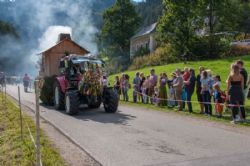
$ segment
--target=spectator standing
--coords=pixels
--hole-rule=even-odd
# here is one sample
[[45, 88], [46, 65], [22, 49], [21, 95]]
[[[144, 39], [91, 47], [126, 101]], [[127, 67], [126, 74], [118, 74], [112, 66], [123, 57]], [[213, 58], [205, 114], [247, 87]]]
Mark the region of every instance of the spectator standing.
[[116, 76], [115, 79], [114, 88], [117, 93], [119, 96], [120, 99], [121, 91], [121, 85], [120, 81], [119, 76]]
[[174, 73], [172, 73], [171, 76], [172, 76], [172, 80], [168, 80], [168, 86], [169, 90], [168, 93], [169, 91], [168, 96], [168, 100], [169, 98], [168, 102], [168, 106], [171, 107], [175, 107], [176, 105], [175, 91], [173, 87], [173, 83], [176, 78], [176, 74]]
[[144, 75], [144, 73], [140, 73], [140, 85], [139, 90], [140, 88], [139, 101], [141, 99], [142, 104], [144, 102], [143, 99], [142, 91], [143, 87], [142, 89], [144, 83], [146, 79]]
[[[213, 79], [212, 72], [209, 68], [208, 70], [206, 70], [208, 75], [209, 81], [209, 91], [210, 95], [209, 98], [210, 96], [209, 101], [212, 101], [212, 98], [213, 94], [212, 96], [213, 92], [213, 85], [215, 84], [215, 80]], [[209, 109], [211, 112], [212, 114], [212, 105], [213, 104], [209, 103]]]
[[153, 104], [157, 106], [159, 106], [159, 88], [156, 86], [155, 85], [154, 91], [153, 100]]
[[157, 81], [158, 79], [156, 73], [155, 75], [155, 70], [153, 69], [152, 68], [150, 72], [149, 85], [149, 91], [148, 91], [150, 98], [151, 104], [153, 104], [153, 101], [154, 89], [157, 85]]
[[123, 75], [124, 78], [122, 80], [122, 89], [123, 93], [122, 91], [123, 95], [123, 100], [127, 102], [128, 101], [129, 101], [128, 93], [129, 87], [129, 76], [126, 74]]
[[147, 76], [146, 80], [144, 81], [142, 87], [142, 91], [143, 103], [144, 103], [148, 104], [149, 100], [148, 94], [149, 88], [150, 87], [149, 84], [149, 80], [150, 76]]
[[120, 78], [120, 84], [121, 92], [123, 100], [124, 100], [125, 97], [124, 92], [124, 85], [125, 75], [123, 72]]
[[244, 101], [247, 97], [249, 88], [248, 90], [248, 75], [247, 71], [244, 67], [244, 62], [241, 60], [239, 60], [235, 63], [239, 66], [240, 70], [240, 74], [243, 76], [244, 80], [244, 91], [243, 89], [244, 97]]
[[205, 69], [204, 67], [200, 66], [199, 69], [199, 74], [198, 74], [196, 79], [197, 83], [196, 90], [197, 98], [200, 103], [200, 113], [202, 114], [204, 113], [204, 109], [203, 98], [201, 92], [202, 88], [201, 87], [201, 77], [202, 73]]
[[210, 106], [211, 104], [210, 86], [210, 79], [208, 75], [207, 71], [203, 71], [202, 74], [201, 81], [200, 79], [201, 85], [201, 89], [202, 101], [204, 102], [205, 112], [206, 115], [212, 115], [212, 111]]
[[[192, 106], [191, 99], [195, 89], [195, 82], [196, 80], [195, 73], [194, 69], [190, 69], [189, 71], [190, 75], [188, 80], [186, 81], [184, 81], [186, 96], [187, 96], [186, 101], [188, 106], [188, 110], [190, 113], [194, 110], [192, 110]], [[185, 102], [184, 103], [185, 105]]]
[[133, 102], [135, 102], [136, 104], [137, 100], [137, 99], [140, 94], [140, 73], [138, 72], [137, 71], [133, 81], [133, 89], [134, 87], [133, 96]]
[[24, 77], [23, 78], [24, 91], [27, 92], [28, 92], [29, 82], [30, 84], [30, 78], [27, 73], [26, 73]]
[[175, 95], [178, 105], [179, 109], [177, 110], [182, 111], [183, 107], [182, 102], [181, 98], [182, 100], [182, 93], [183, 83], [183, 79], [181, 75], [181, 71], [180, 69], [176, 69], [176, 78], [173, 83], [173, 86], [175, 91]]
[[[243, 91], [244, 87], [244, 78], [240, 72], [240, 68], [237, 64], [233, 64], [231, 67], [231, 72], [229, 76], [228, 75], [227, 86], [227, 90], [229, 98], [229, 102], [233, 105], [232, 108], [232, 115], [233, 119], [232, 124], [241, 120], [240, 117], [237, 117], [238, 111], [239, 109], [240, 111], [242, 116], [242, 120], [245, 120], [246, 116], [245, 115], [245, 109], [243, 105], [244, 101], [244, 95]], [[240, 105], [239, 107], [236, 105]]]
[[166, 85], [168, 80], [167, 75], [166, 73], [162, 73], [159, 81], [160, 82], [159, 91], [159, 105], [162, 106], [166, 106], [167, 104], [167, 90]]
[[185, 67], [184, 70], [183, 79], [184, 81], [188, 81], [190, 77], [190, 72], [189, 68]]

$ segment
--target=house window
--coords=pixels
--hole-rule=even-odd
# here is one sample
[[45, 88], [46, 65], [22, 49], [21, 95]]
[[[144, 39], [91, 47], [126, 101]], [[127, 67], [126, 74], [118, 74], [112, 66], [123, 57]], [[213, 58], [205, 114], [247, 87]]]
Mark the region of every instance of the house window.
[[147, 48], [149, 48], [149, 43], [147, 42], [145, 46], [145, 48], [149, 49]]

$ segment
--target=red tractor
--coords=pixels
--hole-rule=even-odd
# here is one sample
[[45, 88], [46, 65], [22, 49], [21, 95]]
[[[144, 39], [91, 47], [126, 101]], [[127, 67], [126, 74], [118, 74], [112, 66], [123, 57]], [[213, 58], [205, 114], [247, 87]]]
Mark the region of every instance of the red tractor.
[[107, 80], [104, 69], [104, 65], [103, 61], [93, 58], [84, 56], [74, 55], [70, 55], [61, 59], [60, 64], [61, 75], [56, 77], [56, 80], [54, 84], [54, 105], [57, 110], [61, 110], [65, 109], [67, 114], [73, 115], [78, 113], [78, 109], [81, 104], [87, 104], [89, 108], [99, 108], [102, 102], [107, 113], [114, 113], [117, 111], [119, 99], [118, 95], [112, 87], [108, 87]]

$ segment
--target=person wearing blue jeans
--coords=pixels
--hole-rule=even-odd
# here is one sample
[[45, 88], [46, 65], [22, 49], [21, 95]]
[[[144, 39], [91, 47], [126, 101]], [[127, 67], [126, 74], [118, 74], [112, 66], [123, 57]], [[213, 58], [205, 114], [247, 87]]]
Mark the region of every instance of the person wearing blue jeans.
[[211, 104], [211, 95], [209, 90], [210, 88], [210, 77], [209, 79], [207, 71], [203, 71], [202, 74], [201, 81], [200, 79], [201, 85], [201, 89], [202, 87], [201, 91], [202, 99], [204, 103], [205, 110], [205, 114], [210, 115], [212, 115]]
[[204, 104], [205, 110], [205, 114], [212, 115], [211, 104], [211, 96], [209, 91], [203, 91], [202, 94]]
[[[188, 110], [190, 113], [194, 110], [192, 110], [192, 106], [191, 99], [194, 92], [195, 86], [196, 77], [195, 76], [195, 71], [192, 69], [190, 69], [189, 72], [190, 72], [190, 76], [188, 80], [189, 81], [184, 81], [185, 86], [186, 100], [188, 106]], [[185, 102], [183, 103], [185, 104]], [[183, 106], [185, 107], [185, 105]]]

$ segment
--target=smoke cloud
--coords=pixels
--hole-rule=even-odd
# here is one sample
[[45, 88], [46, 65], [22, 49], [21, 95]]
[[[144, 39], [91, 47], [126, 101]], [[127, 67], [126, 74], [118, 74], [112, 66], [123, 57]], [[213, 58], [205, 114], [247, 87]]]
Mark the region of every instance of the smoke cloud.
[[[41, 0], [37, 1], [31, 0], [12, 0], [8, 6], [7, 14], [3, 9], [0, 18], [12, 22], [17, 28], [20, 35], [20, 39], [14, 39], [11, 37], [7, 37], [4, 40], [6, 44], [0, 46], [1, 53], [0, 54], [0, 58], [7, 57], [15, 62], [15, 67], [11, 68], [6, 68], [9, 73], [18, 74], [28, 73], [36, 75], [38, 70], [36, 67], [36, 63], [39, 58], [36, 54], [52, 46], [56, 43], [57, 39], [59, 33], [70, 33], [73, 40], [93, 53], [97, 53], [97, 46], [95, 40], [95, 36], [98, 31], [94, 24], [94, 20], [92, 17], [95, 0]], [[0, 3], [4, 3], [3, 0]], [[2, 51], [7, 50], [9, 51]]]

